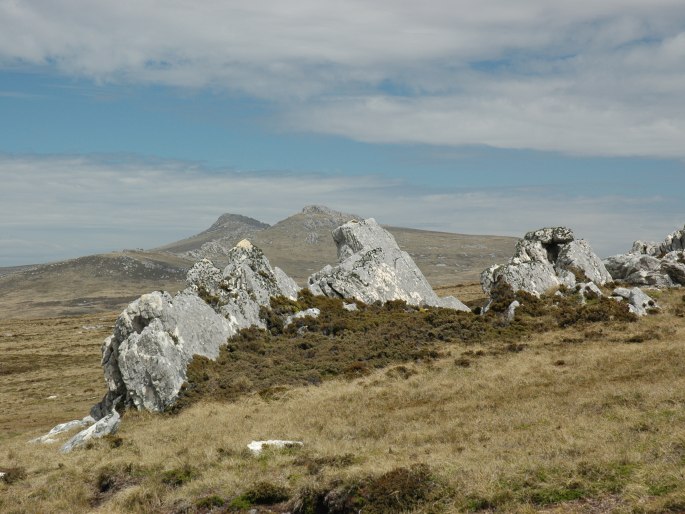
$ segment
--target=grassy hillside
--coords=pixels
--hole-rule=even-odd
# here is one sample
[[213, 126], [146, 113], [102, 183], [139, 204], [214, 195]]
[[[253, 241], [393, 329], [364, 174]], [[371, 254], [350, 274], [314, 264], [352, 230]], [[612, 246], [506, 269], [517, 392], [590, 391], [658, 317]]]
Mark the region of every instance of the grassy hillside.
[[147, 252], [127, 251], [90, 256], [49, 264], [41, 265], [0, 277], [0, 318], [26, 318], [67, 316], [121, 310], [130, 302], [142, 294], [161, 289], [174, 292], [184, 288], [186, 271], [193, 263], [171, 254]]
[[[81, 317], [54, 326], [53, 335], [74, 352], [61, 352], [61, 377], [51, 359], [38, 359], [32, 370], [22, 364], [21, 355], [52, 352], [47, 335], [27, 339], [35, 330], [30, 323], [0, 321], [0, 349], [5, 367], [0, 395], [3, 429], [0, 444], [0, 468], [9, 474], [0, 487], [0, 512], [249, 512], [356, 512], [555, 512], [683, 512], [685, 508], [685, 357], [685, 302], [682, 291], [670, 290], [658, 295], [662, 310], [636, 322], [617, 321], [620, 311], [608, 310], [596, 301], [583, 308], [549, 298], [546, 305], [529, 300], [515, 323], [507, 324], [495, 315], [470, 336], [462, 330], [466, 315], [431, 315], [432, 310], [386, 311], [399, 324], [389, 337], [414, 339], [416, 348], [430, 351], [406, 356], [354, 355], [357, 373], [330, 374], [306, 385], [260, 385], [255, 378], [286, 364], [265, 345], [269, 339], [300, 341], [297, 336], [272, 325], [271, 336], [249, 333], [224, 360], [223, 371], [207, 369], [207, 377], [197, 373], [189, 385], [206, 382], [208, 393], [221, 387], [218, 376], [232, 377], [232, 362], [241, 363], [241, 351], [262, 356], [260, 369], [236, 381], [242, 391], [221, 401], [200, 393], [174, 416], [127, 412], [118, 434], [68, 455], [60, 455], [55, 446], [28, 445], [25, 441], [47, 431], [54, 423], [85, 414], [92, 397], [105, 393], [101, 378], [90, 386], [85, 376], [98, 376], [100, 334], [81, 328], [95, 321]], [[311, 325], [311, 331], [353, 345], [352, 333], [361, 352], [383, 334], [362, 317], [360, 323], [350, 323], [334, 334], [330, 326], [337, 318]], [[305, 446], [252, 456], [245, 447], [252, 439], [301, 439]], [[292, 345], [292, 352], [316, 352], [323, 340], [307, 348]], [[408, 322], [416, 328], [408, 338], [399, 329]]]

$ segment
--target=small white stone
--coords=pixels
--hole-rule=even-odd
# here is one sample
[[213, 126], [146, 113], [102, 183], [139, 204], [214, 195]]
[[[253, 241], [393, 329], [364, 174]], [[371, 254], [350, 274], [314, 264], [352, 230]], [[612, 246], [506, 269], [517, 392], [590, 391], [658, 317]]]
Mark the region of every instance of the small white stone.
[[303, 446], [303, 442], [299, 441], [281, 440], [266, 440], [264, 441], [253, 441], [247, 445], [248, 449], [255, 455], [259, 455], [265, 447], [284, 448], [288, 448], [297, 446], [299, 447]]

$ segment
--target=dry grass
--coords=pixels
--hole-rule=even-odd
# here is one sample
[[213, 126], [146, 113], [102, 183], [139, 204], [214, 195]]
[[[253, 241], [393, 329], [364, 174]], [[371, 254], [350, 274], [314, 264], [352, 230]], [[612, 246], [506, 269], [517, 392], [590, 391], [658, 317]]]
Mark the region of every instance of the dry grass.
[[13, 436], [37, 429], [43, 430], [64, 421], [85, 416], [94, 402], [104, 394], [105, 388], [100, 361], [100, 347], [104, 338], [111, 333], [116, 315], [104, 315], [26, 320], [0, 320], [0, 442]]
[[[511, 352], [491, 352], [490, 342], [474, 345], [440, 343], [445, 356], [429, 363], [412, 363], [378, 371], [357, 380], [327, 380], [317, 386], [289, 388], [273, 398], [249, 393], [230, 403], [201, 402], [172, 417], [128, 412], [117, 437], [95, 443], [91, 448], [60, 456], [55, 446], [27, 445], [26, 440], [48, 430], [22, 425], [22, 412], [15, 413], [17, 435], [4, 438], [0, 447], [0, 468], [26, 468], [26, 477], [11, 484], [0, 484], [0, 512], [201, 512], [251, 508], [260, 494], [279, 491], [297, 502], [327, 491], [339, 506], [359, 502], [373, 512], [375, 494], [387, 497], [395, 484], [406, 484], [396, 496], [413, 512], [465, 512], [469, 511], [532, 512], [681, 512], [685, 511], [685, 359], [685, 320], [673, 314], [683, 303], [680, 291], [666, 291], [660, 296], [664, 311], [630, 324], [610, 322], [585, 323], [540, 334], [527, 334]], [[244, 447], [253, 439], [302, 439], [305, 447], [252, 457]], [[96, 347], [89, 357], [62, 363], [66, 379], [54, 382], [69, 391], [77, 368], [97, 376], [99, 369]], [[408, 478], [423, 477], [427, 485], [418, 496], [403, 496]], [[286, 511], [286, 503], [255, 508], [277, 512]], [[428, 469], [424, 475], [407, 475], [417, 469]], [[6, 401], [4, 383], [0, 395]]]

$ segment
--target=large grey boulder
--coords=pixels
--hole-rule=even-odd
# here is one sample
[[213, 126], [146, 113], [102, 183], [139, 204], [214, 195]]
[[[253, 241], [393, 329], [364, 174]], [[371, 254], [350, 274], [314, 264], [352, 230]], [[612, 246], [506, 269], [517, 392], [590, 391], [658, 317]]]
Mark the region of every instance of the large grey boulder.
[[613, 279], [605, 266], [586, 241], [576, 239], [571, 229], [564, 227], [549, 227], [529, 232], [517, 243], [514, 254], [507, 264], [491, 266], [481, 273], [481, 285], [485, 293], [489, 295], [496, 283], [501, 282], [507, 284], [514, 291], [523, 290], [535, 295], [539, 295], [560, 286], [572, 287], [576, 284], [576, 280], [593, 282], [602, 286]]
[[671, 287], [685, 284], [685, 228], [670, 233], [662, 243], [635, 241], [629, 253], [611, 256], [604, 261], [607, 268], [615, 279], [620, 280], [632, 285], [641, 286]]
[[[587, 241], [583, 240], [573, 240], [561, 246], [555, 265], [556, 271], [563, 270], [584, 274], [586, 279], [596, 284], [602, 285], [612, 281], [612, 276], [607, 269], [600, 258], [595, 254]], [[582, 277], [575, 277], [582, 280]]]
[[218, 356], [220, 347], [241, 329], [255, 325], [263, 327], [265, 323], [260, 318], [260, 308], [269, 306], [272, 296], [296, 297], [299, 287], [280, 270], [272, 268], [263, 253], [244, 239], [228, 253], [229, 263], [222, 272], [206, 259], [199, 262], [187, 273], [187, 289], [173, 297], [167, 292], [154, 292], [142, 296], [127, 307], [116, 321], [113, 335], [105, 340], [102, 351], [102, 360], [108, 391], [104, 399], [91, 410], [91, 415], [97, 420], [112, 410], [116, 401], [121, 398], [122, 406], [153, 411], [163, 411], [174, 403], [186, 378], [186, 368], [193, 356], [198, 355], [213, 359]]
[[335, 266], [329, 265], [309, 277], [308, 287], [314, 294], [332, 297], [353, 298], [368, 303], [402, 300], [412, 305], [436, 306], [466, 311], [471, 310], [454, 297], [439, 298], [408, 254], [400, 249], [392, 235], [381, 227], [373, 218], [360, 221], [354, 220], [346, 223], [332, 231], [332, 235], [337, 247], [339, 263]]
[[213, 358], [218, 355], [219, 349], [239, 328], [235, 321], [228, 320], [219, 314], [197, 295], [187, 291], [173, 297], [167, 292], [155, 292], [143, 295], [127, 307], [116, 321], [113, 335], [107, 338], [103, 344], [102, 361], [108, 392], [104, 399], [90, 412], [96, 419], [112, 409], [115, 398], [122, 397], [124, 406], [153, 411], [162, 411], [173, 403], [186, 377], [186, 366], [195, 354]]

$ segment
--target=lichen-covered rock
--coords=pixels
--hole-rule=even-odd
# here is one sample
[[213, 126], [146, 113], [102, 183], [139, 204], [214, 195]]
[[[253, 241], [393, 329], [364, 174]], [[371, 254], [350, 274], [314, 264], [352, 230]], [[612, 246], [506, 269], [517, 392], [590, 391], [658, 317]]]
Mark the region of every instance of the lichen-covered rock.
[[103, 344], [102, 361], [108, 392], [102, 402], [90, 412], [95, 418], [111, 410], [115, 398], [122, 397], [124, 405], [152, 411], [162, 411], [173, 403], [186, 377], [186, 368], [193, 355], [202, 355], [213, 359], [217, 356], [220, 348], [238, 329], [237, 324], [216, 313], [205, 301], [195, 294], [185, 291], [172, 298], [168, 293], [154, 292], [142, 296], [127, 307], [116, 321], [114, 332]]
[[187, 274], [187, 289], [173, 297], [165, 292], [156, 292], [144, 295], [129, 305], [117, 319], [113, 335], [104, 341], [102, 360], [108, 391], [104, 399], [90, 411], [96, 420], [111, 411], [116, 399], [121, 398], [123, 406], [152, 411], [163, 411], [174, 403], [186, 378], [186, 367], [195, 354], [215, 359], [222, 345], [239, 330], [253, 325], [265, 326], [260, 317], [260, 307], [269, 306], [272, 296], [286, 296], [295, 300], [299, 287], [279, 269], [273, 269], [262, 252], [244, 239], [228, 253], [229, 262], [222, 273], [208, 260], [199, 261]]
[[69, 453], [74, 449], [85, 445], [88, 441], [106, 436], [115, 433], [119, 426], [120, 422], [120, 415], [115, 409], [113, 411], [96, 422], [89, 427], [76, 434], [63, 445], [60, 450], [63, 453]]
[[575, 240], [574, 234], [571, 228], [564, 227], [548, 227], [525, 233], [524, 240], [538, 241], [543, 244], [564, 244]]
[[673, 251], [665, 255], [661, 261], [661, 271], [669, 277], [673, 282], [675, 284], [685, 285], [685, 251]]
[[624, 288], [617, 288], [612, 291], [612, 296], [617, 299], [626, 300], [630, 311], [639, 316], [643, 316], [647, 314], [650, 309], [658, 308], [656, 302], [638, 287], [633, 287], [632, 289]]
[[657, 258], [650, 255], [629, 253], [612, 256], [604, 260], [605, 266], [615, 280], [621, 280], [630, 284], [641, 286], [669, 287], [673, 285], [672, 280], [661, 271], [661, 261]]
[[510, 286], [513, 291], [523, 290], [535, 295], [539, 295], [559, 286], [573, 287], [577, 280], [590, 280], [602, 286], [613, 279], [602, 262], [585, 240], [576, 240], [571, 229], [563, 227], [550, 227], [529, 232], [517, 243], [514, 254], [506, 265], [488, 267], [481, 275], [481, 284], [484, 291], [489, 295], [497, 281], [501, 281]]
[[[612, 281], [612, 276], [607, 269], [600, 258], [595, 254], [587, 241], [583, 240], [573, 240], [561, 246], [555, 265], [556, 271], [563, 270], [583, 274], [586, 279], [596, 284], [602, 285]], [[584, 277], [575, 277], [581, 281]]]
[[685, 259], [683, 249], [685, 245], [685, 227], [668, 235], [662, 243], [635, 241], [629, 253], [616, 255], [607, 258], [604, 262], [614, 279], [623, 281], [629, 284], [640, 286], [671, 287], [678, 285], [685, 285]]
[[314, 294], [345, 298], [355, 298], [366, 303], [385, 302], [392, 300], [402, 300], [411, 305], [442, 306], [468, 311], [468, 307], [457, 300], [440, 300], [409, 255], [401, 250], [390, 233], [383, 229], [372, 217], [362, 221], [351, 221], [340, 226], [331, 233], [337, 246], [339, 264], [334, 267], [329, 265], [308, 278], [309, 288]]

